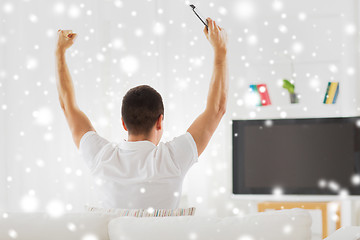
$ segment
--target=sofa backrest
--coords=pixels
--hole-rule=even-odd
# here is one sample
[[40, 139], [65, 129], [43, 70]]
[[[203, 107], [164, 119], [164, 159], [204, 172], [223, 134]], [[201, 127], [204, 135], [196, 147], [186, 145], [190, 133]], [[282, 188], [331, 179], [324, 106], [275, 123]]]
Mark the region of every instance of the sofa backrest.
[[166, 240], [182, 240], [186, 239], [207, 240], [256, 240], [260, 239], [265, 240], [311, 240], [311, 217], [307, 211], [299, 209], [293, 209], [291, 210], [285, 210], [268, 212], [255, 214], [242, 217], [211, 218], [207, 217], [178, 217], [156, 218], [145, 218], [123, 217], [111, 220], [109, 224], [109, 236], [111, 240], [120, 240], [124, 239], [139, 240], [147, 239]]

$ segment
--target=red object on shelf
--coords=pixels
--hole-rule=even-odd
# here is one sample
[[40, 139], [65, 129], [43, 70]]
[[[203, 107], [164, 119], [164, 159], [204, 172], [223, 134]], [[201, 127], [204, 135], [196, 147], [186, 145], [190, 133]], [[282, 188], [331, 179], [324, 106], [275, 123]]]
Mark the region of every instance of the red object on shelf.
[[264, 106], [272, 105], [271, 104], [271, 102], [268, 91], [266, 84], [261, 84], [257, 85], [258, 92], [260, 96], [261, 101], [261, 105]]

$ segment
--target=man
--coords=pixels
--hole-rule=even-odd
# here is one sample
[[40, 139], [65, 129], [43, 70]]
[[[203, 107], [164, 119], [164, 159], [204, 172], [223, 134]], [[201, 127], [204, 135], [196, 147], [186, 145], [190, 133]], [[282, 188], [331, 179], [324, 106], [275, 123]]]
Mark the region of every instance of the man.
[[139, 86], [129, 90], [123, 99], [122, 108], [122, 121], [124, 129], [128, 132], [128, 141], [118, 144], [113, 144], [98, 135], [87, 116], [77, 106], [74, 89], [70, 74], [66, 63], [65, 52], [75, 42], [76, 34], [71, 31], [59, 30], [56, 52], [57, 68], [57, 87], [59, 95], [60, 104], [63, 110], [76, 145], [80, 150], [93, 175], [103, 180], [102, 188], [103, 207], [144, 209], [150, 208], [174, 209], [178, 207], [184, 177], [188, 170], [197, 160], [206, 147], [226, 111], [228, 86], [227, 53], [227, 33], [215, 23], [212, 19], [208, 18], [208, 29], [204, 27], [204, 32], [214, 51], [214, 64], [205, 111], [198, 117], [184, 134], [167, 143], [159, 143], [163, 133], [163, 127], [164, 109], [162, 99], [159, 93], [149, 86]]

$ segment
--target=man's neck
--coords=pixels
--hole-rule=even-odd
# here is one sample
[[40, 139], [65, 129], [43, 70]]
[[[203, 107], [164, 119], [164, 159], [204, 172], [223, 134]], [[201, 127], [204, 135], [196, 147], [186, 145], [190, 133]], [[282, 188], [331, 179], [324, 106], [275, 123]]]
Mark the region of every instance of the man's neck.
[[153, 136], [137, 135], [131, 135], [129, 134], [128, 138], [128, 142], [144, 141], [149, 141], [153, 143], [155, 146], [156, 144], [156, 142], [154, 137]]

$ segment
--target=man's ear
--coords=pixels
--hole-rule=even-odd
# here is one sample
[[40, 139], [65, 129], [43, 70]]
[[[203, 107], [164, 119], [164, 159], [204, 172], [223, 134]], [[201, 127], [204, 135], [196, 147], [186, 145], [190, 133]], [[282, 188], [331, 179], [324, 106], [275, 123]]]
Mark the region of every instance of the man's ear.
[[156, 123], [156, 129], [158, 130], [162, 130], [163, 126], [163, 118], [164, 118], [163, 114], [161, 114], [158, 119]]
[[122, 124], [125, 131], [128, 131], [126, 126], [122, 117], [121, 118]]

